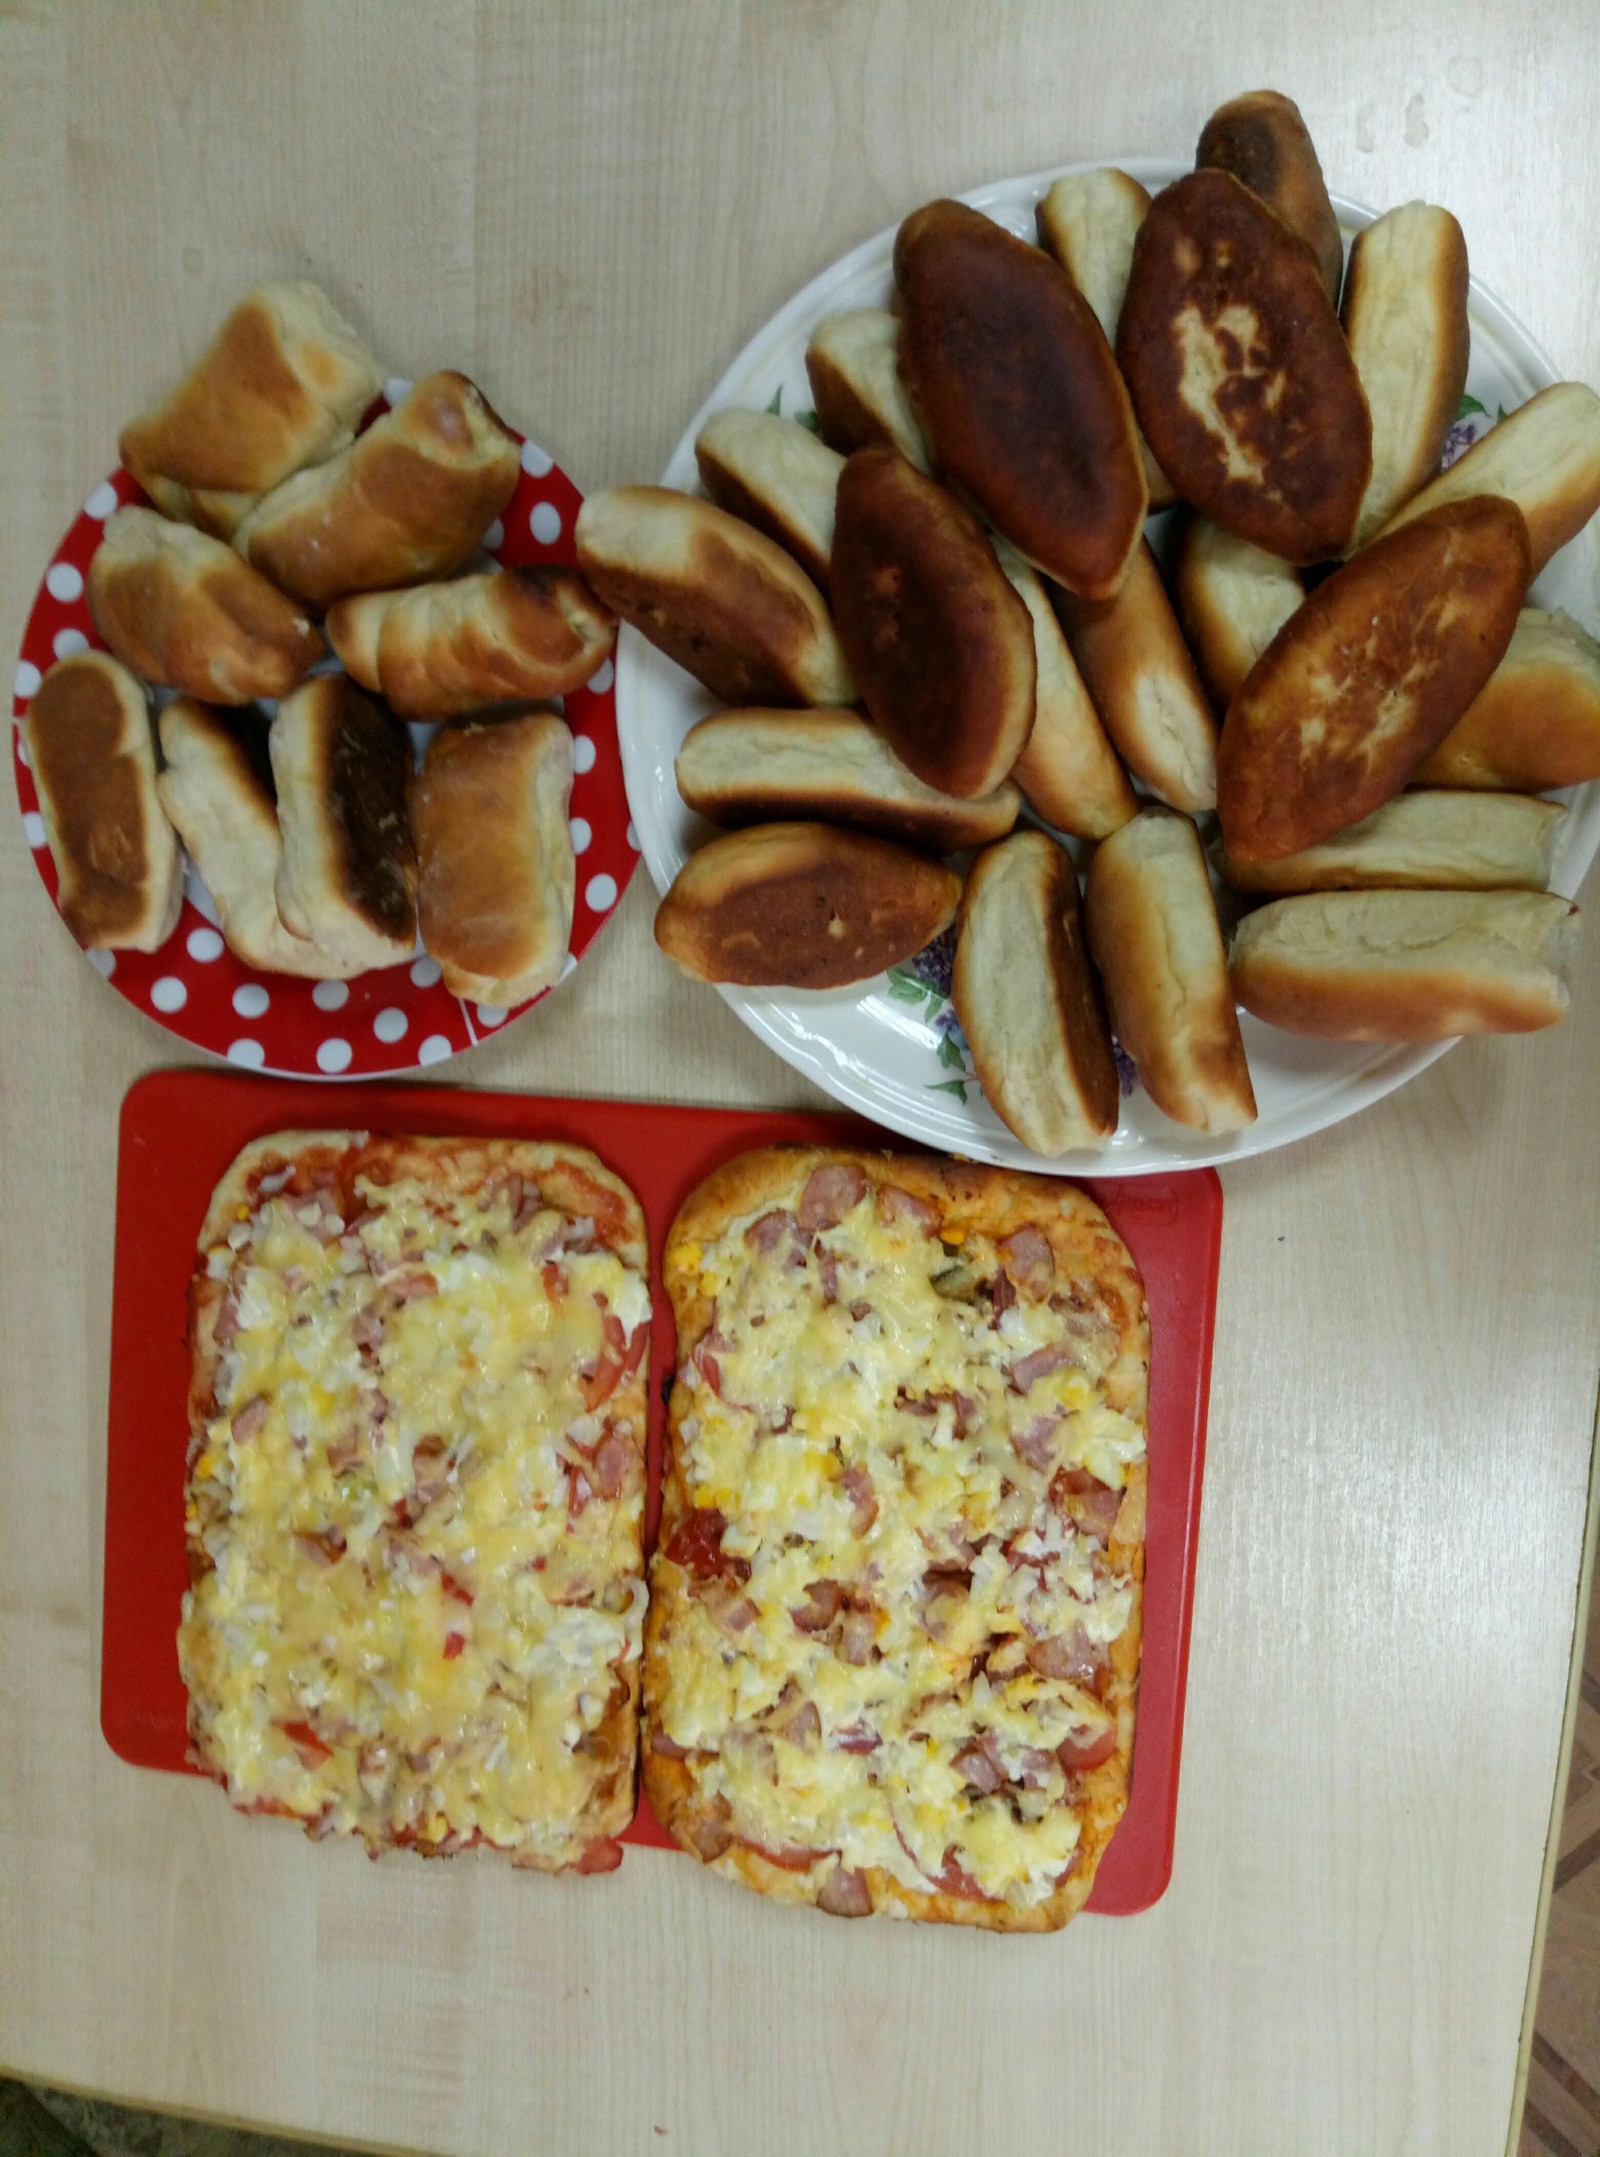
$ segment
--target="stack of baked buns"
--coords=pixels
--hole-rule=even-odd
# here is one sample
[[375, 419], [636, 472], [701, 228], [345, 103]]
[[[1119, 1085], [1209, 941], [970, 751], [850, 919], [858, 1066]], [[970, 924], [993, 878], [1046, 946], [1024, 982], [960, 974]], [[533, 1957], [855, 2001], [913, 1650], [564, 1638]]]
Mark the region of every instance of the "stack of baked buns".
[[865, 981], [957, 923], [953, 1001], [990, 1103], [1024, 1145], [1050, 1156], [1106, 1142], [1119, 1116], [1112, 1028], [1161, 1112], [1203, 1133], [1237, 1131], [1257, 1113], [1236, 1006], [1282, 1028], [1344, 1038], [1416, 1039], [1543, 1026], [1561, 1017], [1575, 908], [1546, 889], [1564, 808], [1537, 795], [1600, 776], [1600, 648], [1568, 617], [1527, 605], [1530, 582], [1600, 507], [1600, 397], [1578, 383], [1544, 390], [1441, 471], [1469, 363], [1467, 249], [1449, 211], [1414, 201], [1378, 218], [1345, 254], [1314, 146], [1294, 104], [1265, 90], [1230, 101], [1205, 124], [1194, 171], [1156, 195], [1111, 169], [1063, 176], [1037, 204], [1038, 247], [958, 202], [929, 203], [903, 223], [894, 250], [894, 311], [859, 310], [821, 322], [806, 351], [816, 430], [769, 412], [718, 411], [696, 442], [703, 497], [631, 486], [590, 497], [578, 523], [578, 560], [601, 598], [728, 705], [691, 728], [675, 766], [683, 801], [727, 830], [693, 853], [661, 904], [656, 941], [688, 972], [707, 981], [824, 989]]
[[120, 455], [152, 505], [118, 508], [88, 569], [87, 604], [106, 649], [64, 659], [44, 677], [24, 724], [65, 919], [82, 945], [158, 949], [177, 924], [185, 849], [214, 901], [224, 939], [246, 964], [271, 972], [337, 979], [411, 960], [420, 938], [451, 992], [500, 1005], [519, 1004], [556, 982], [569, 947], [575, 877], [567, 810], [573, 772], [572, 737], [551, 701], [587, 682], [613, 647], [614, 619], [571, 569], [477, 567], [482, 541], [518, 485], [520, 445], [470, 380], [450, 370], [428, 375], [363, 427], [383, 377], [362, 340], [314, 284], [278, 281], [246, 295], [186, 379], [122, 433]]

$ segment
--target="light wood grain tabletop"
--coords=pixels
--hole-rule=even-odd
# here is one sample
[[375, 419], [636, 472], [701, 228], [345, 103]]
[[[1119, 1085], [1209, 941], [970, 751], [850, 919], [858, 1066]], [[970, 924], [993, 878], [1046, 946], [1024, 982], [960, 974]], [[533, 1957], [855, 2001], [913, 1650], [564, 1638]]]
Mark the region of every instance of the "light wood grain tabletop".
[[[825, 1921], [744, 1895], [678, 1856], [635, 1850], [615, 1877], [552, 1882], [485, 1860], [383, 1862], [233, 1813], [214, 1789], [119, 1764], [98, 1733], [99, 1606], [117, 1107], [134, 1077], [183, 1053], [97, 979], [49, 911], [16, 816], [0, 813], [0, 1385], [0, 2063], [33, 2077], [353, 2140], [462, 2152], [805, 2152], [1496, 2152], [1505, 2145], [1557, 1762], [1584, 1533], [1600, 1329], [1600, 923], [1583, 943], [1572, 1019], [1550, 1035], [1462, 1046], [1399, 1095], [1318, 1139], [1230, 1171], [1175, 1878], [1157, 1908], [1035, 1940]], [[0, 625], [12, 648], [53, 543], [112, 460], [118, 424], [176, 375], [242, 288], [268, 274], [322, 280], [397, 374], [459, 365], [587, 487], [657, 474], [687, 417], [739, 345], [804, 279], [929, 196], [1072, 158], [1188, 150], [1220, 98], [1268, 82], [1299, 99], [1334, 189], [1379, 207], [1422, 195], [1459, 213], [1475, 267], [1572, 375], [1600, 382], [1600, 46], [1592, 0], [1160, 6], [1148, 3], [474, 6], [353, 0], [231, 6], [0, 2]], [[462, 1084], [746, 1104], [815, 1100], [722, 1006], [657, 960], [643, 871], [575, 978], [525, 1022], [440, 1075]]]

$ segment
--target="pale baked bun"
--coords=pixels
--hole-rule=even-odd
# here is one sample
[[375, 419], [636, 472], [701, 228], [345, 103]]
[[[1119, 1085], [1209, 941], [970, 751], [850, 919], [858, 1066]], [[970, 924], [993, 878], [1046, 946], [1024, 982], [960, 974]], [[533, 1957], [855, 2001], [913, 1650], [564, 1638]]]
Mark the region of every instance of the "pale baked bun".
[[418, 923], [424, 949], [441, 964], [444, 985], [455, 995], [503, 1007], [523, 1003], [558, 982], [568, 951], [574, 907], [575, 866], [568, 812], [573, 774], [572, 736], [561, 718], [537, 712], [478, 727], [442, 728], [434, 735], [409, 792], [410, 819], [418, 858]]
[[1107, 732], [1127, 767], [1166, 803], [1193, 814], [1216, 806], [1216, 721], [1174, 615], [1148, 542], [1140, 539], [1120, 593], [1098, 604], [1061, 595], [1061, 616], [1072, 655]]
[[1304, 851], [1261, 864], [1235, 864], [1219, 846], [1218, 868], [1226, 881], [1242, 891], [1280, 894], [1349, 888], [1496, 889], [1522, 888], [1543, 891], [1549, 884], [1556, 841], [1567, 811], [1560, 805], [1521, 794], [1449, 792], [1435, 789], [1403, 792], [1348, 829]]
[[448, 575], [464, 565], [514, 492], [520, 471], [519, 444], [474, 385], [459, 373], [440, 371], [419, 381], [402, 400], [338, 455], [281, 483], [257, 503], [232, 536], [236, 549], [279, 588], [320, 610], [350, 592], [376, 590]]
[[1564, 612], [1525, 608], [1520, 614], [1505, 656], [1456, 725], [1413, 775], [1415, 783], [1436, 787], [1505, 788], [1536, 792], [1600, 779], [1600, 645]]
[[1184, 518], [1176, 552], [1174, 593], [1186, 640], [1217, 709], [1225, 712], [1253, 665], [1305, 599], [1305, 584], [1297, 568], [1193, 512]]
[[326, 460], [347, 445], [382, 382], [381, 372], [359, 336], [314, 283], [284, 280], [261, 285], [236, 304], [205, 354], [168, 396], [125, 428], [118, 444], [122, 461], [167, 515], [191, 517], [209, 530], [228, 537], [253, 499], [306, 466]]
[[904, 762], [929, 786], [967, 800], [990, 794], [1011, 773], [1034, 723], [1036, 672], [1033, 629], [1026, 607], [1004, 574], [988, 536], [972, 512], [893, 449], [879, 446], [854, 452], [839, 484], [832, 595], [840, 640], [868, 711]]
[[1109, 344], [1086, 299], [1057, 263], [974, 209], [938, 200], [906, 218], [897, 236], [893, 266], [902, 306], [899, 353], [901, 373], [938, 468], [1036, 568], [1084, 597], [1106, 597], [1118, 589], [1147, 511], [1147, 493], [1132, 409]]
[[828, 591], [838, 481], [845, 459], [796, 422], [763, 412], [729, 409], [711, 415], [696, 440], [696, 460], [702, 484], [714, 503], [752, 524], [791, 554], [823, 593]]
[[960, 898], [961, 879], [944, 865], [888, 841], [812, 822], [759, 824], [714, 840], [689, 859], [662, 900], [653, 929], [658, 947], [697, 980], [829, 990], [865, 980], [910, 957], [950, 925]]
[[361, 961], [335, 959], [313, 942], [290, 934], [278, 912], [274, 887], [283, 851], [264, 728], [250, 719], [217, 711], [193, 698], [179, 696], [163, 708], [158, 724], [164, 764], [157, 783], [161, 802], [215, 904], [220, 928], [228, 947], [246, 963], [261, 970], [313, 978], [346, 979], [361, 970]]
[[410, 959], [415, 947], [416, 858], [405, 804], [412, 762], [409, 738], [400, 723], [340, 674], [315, 676], [281, 703], [268, 733], [283, 850], [275, 885], [279, 914], [290, 933], [314, 941], [341, 964], [377, 969]]
[[1013, 828], [1022, 802], [1017, 787], [1005, 781], [990, 795], [966, 801], [932, 790], [904, 765], [882, 733], [853, 712], [753, 710], [713, 714], [689, 729], [674, 764], [680, 794], [690, 808], [729, 827], [776, 820], [814, 819], [876, 834], [943, 854], [992, 841]]
[[1329, 302], [1338, 304], [1343, 266], [1342, 240], [1315, 147], [1298, 107], [1279, 91], [1259, 90], [1238, 96], [1217, 108], [1203, 128], [1196, 151], [1196, 166], [1225, 170], [1256, 194], [1311, 249]]
[[1046, 834], [1035, 831], [1015, 834], [979, 855], [968, 876], [961, 907], [952, 983], [954, 1006], [990, 1106], [1028, 1149], [1049, 1156], [1101, 1146], [1116, 1130], [1120, 1091], [1103, 1004], [1085, 945], [1076, 872], [1066, 852]]
[[87, 600], [95, 625], [115, 655], [148, 682], [216, 702], [234, 704], [286, 695], [325, 652], [324, 639], [307, 615], [223, 543], [190, 526], [171, 522], [148, 509], [124, 506], [109, 518], [87, 575]]
[[1038, 816], [1061, 831], [1085, 838], [1100, 838], [1127, 821], [1136, 811], [1137, 799], [1107, 736], [1069, 648], [1043, 579], [998, 533], [989, 534], [1000, 566], [1027, 608], [1033, 626], [1036, 680], [1034, 725], [1011, 774]]
[[1437, 473], [1444, 444], [1464, 391], [1469, 357], [1468, 258], [1462, 229], [1450, 211], [1413, 201], [1390, 211], [1356, 235], [1340, 309], [1349, 345], [1368, 400], [1373, 430], [1372, 471], [1357, 523], [1353, 544], [1362, 545]]
[[48, 843], [59, 876], [57, 909], [81, 947], [154, 951], [167, 941], [177, 923], [182, 897], [182, 857], [157, 795], [155, 750], [145, 690], [128, 670], [107, 654], [86, 651], [51, 666], [30, 702], [23, 731]]
[[1221, 527], [1292, 563], [1314, 564], [1347, 550], [1371, 473], [1371, 423], [1364, 391], [1313, 255], [1250, 190], [1225, 171], [1201, 169], [1160, 192], [1139, 231], [1118, 333], [1117, 353], [1143, 432], [1180, 495]]
[[599, 491], [585, 499], [576, 524], [577, 561], [602, 601], [726, 703], [835, 706], [855, 702], [855, 686], [823, 597], [793, 559], [771, 539], [713, 504], [660, 486], [631, 486]]
[[1437, 507], [1474, 494], [1499, 494], [1511, 500], [1522, 510], [1529, 531], [1535, 577], [1555, 553], [1584, 527], [1600, 506], [1600, 396], [1585, 384], [1569, 382], [1548, 386], [1504, 418], [1398, 511], [1387, 529], [1393, 529]]
[[563, 696], [585, 684], [613, 650], [616, 621], [574, 569], [533, 566], [496, 569], [434, 584], [351, 596], [333, 606], [327, 618], [327, 637], [355, 680], [380, 694], [399, 717], [416, 722], [445, 721], [498, 703]]
[[[1063, 176], [1054, 183], [1037, 205], [1036, 220], [1040, 242], [1068, 273], [1091, 306], [1113, 351], [1136, 237], [1150, 204], [1150, 194], [1137, 180], [1115, 168], [1105, 167]], [[1138, 437], [1151, 512], [1170, 507], [1179, 497], [1160, 468], [1141, 432]]]
[[1237, 1131], [1255, 1122], [1257, 1113], [1204, 852], [1192, 820], [1161, 809], [1147, 809], [1096, 848], [1083, 891], [1088, 943], [1103, 980], [1116, 1035], [1155, 1105], [1177, 1123], [1214, 1135]]
[[1236, 864], [1262, 863], [1304, 850], [1359, 821], [1396, 793], [1455, 725], [1499, 663], [1511, 639], [1529, 576], [1527, 530], [1515, 505], [1493, 495], [1453, 502], [1374, 541], [1318, 587], [1269, 647], [1229, 705], [1218, 758], [1218, 809], [1227, 851]]
[[898, 370], [899, 323], [888, 309], [859, 309], [828, 318], [815, 329], [806, 352], [806, 366], [822, 440], [842, 454], [883, 442], [895, 447], [922, 471], [931, 469], [927, 445]]
[[1432, 892], [1395, 890], [1305, 895], [1278, 900], [1241, 920], [1231, 947], [1230, 970], [1236, 996], [1256, 1016], [1287, 1030], [1330, 1038], [1396, 1040], [1444, 1039], [1467, 1033], [1531, 1031], [1560, 1021], [1570, 1004], [1564, 973], [1577, 935], [1578, 909], [1563, 896], [1525, 892]]

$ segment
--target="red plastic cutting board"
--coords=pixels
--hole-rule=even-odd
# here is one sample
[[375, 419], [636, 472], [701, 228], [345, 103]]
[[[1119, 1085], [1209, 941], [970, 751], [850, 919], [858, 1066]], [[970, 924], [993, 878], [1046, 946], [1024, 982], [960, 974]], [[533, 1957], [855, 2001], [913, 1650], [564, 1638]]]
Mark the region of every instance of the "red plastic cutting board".
[[[180, 1069], [147, 1075], [128, 1092], [121, 1114], [111, 1361], [101, 1726], [115, 1753], [135, 1766], [186, 1772], [186, 1695], [177, 1670], [175, 1638], [188, 1572], [183, 1530], [187, 1411], [186, 1289], [212, 1188], [245, 1142], [279, 1129], [332, 1126], [404, 1133], [533, 1136], [589, 1146], [639, 1194], [650, 1226], [653, 1272], [649, 1534], [658, 1505], [663, 1383], [675, 1367], [675, 1340], [658, 1258], [681, 1201], [716, 1166], [742, 1151], [778, 1142], [902, 1144], [856, 1118], [493, 1094], [406, 1085], [325, 1086]], [[1084, 1184], [1128, 1243], [1146, 1283], [1153, 1335], [1143, 1659], [1131, 1802], [1096, 1877], [1089, 1910], [1122, 1915], [1147, 1908], [1163, 1894], [1171, 1873], [1222, 1212], [1219, 1179], [1208, 1171]], [[663, 1845], [668, 1841], [644, 1803], [624, 1841]]]

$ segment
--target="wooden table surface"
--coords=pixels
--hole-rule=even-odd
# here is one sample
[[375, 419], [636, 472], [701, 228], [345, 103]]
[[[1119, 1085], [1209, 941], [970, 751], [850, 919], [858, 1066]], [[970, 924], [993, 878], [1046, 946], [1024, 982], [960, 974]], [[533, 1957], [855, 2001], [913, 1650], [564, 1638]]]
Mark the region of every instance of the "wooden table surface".
[[[233, 1814], [212, 1789], [120, 1765], [97, 1729], [98, 1637], [116, 1113], [131, 1080], [183, 1053], [96, 979], [48, 911], [16, 819], [0, 812], [0, 1384], [0, 2061], [25, 2075], [347, 2139], [461, 2151], [891, 2152], [1495, 2152], [1507, 2135], [1579, 1581], [1600, 1336], [1600, 933], [1584, 943], [1573, 1019], [1551, 1035], [1461, 1047], [1400, 1095], [1317, 1140], [1231, 1170], [1175, 1879], [1154, 1911], [1033, 1941], [823, 1922], [765, 1904], [668, 1855], [634, 1851], [616, 1880], [551, 1882], [484, 1861], [383, 1863]], [[242, 287], [267, 274], [321, 279], [399, 374], [460, 365], [588, 486], [655, 475], [707, 384], [779, 302], [832, 258], [933, 194], [1076, 157], [1185, 149], [1222, 96], [1268, 81], [1301, 101], [1335, 189], [1380, 206], [1422, 194], [1461, 215], [1475, 267], [1573, 375], [1600, 381], [1600, 48], [1591, 0], [1524, 10], [1503, 0], [1324, 5], [601, 5], [92, 5], [0, 0], [0, 619], [12, 649], [51, 545], [112, 459], [117, 426], [180, 370]], [[653, 953], [644, 872], [574, 980], [527, 1022], [440, 1075], [467, 1084], [779, 1106], [815, 1098], [707, 992], [679, 983]]]

